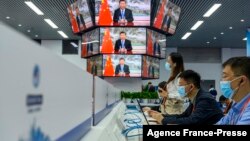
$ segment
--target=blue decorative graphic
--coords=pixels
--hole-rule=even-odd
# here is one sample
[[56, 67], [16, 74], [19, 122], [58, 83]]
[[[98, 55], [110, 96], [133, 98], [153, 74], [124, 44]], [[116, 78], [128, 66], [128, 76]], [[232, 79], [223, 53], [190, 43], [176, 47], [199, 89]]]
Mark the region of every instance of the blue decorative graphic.
[[30, 134], [29, 132], [29, 137], [28, 139], [24, 139], [22, 138], [18, 140], [20, 141], [50, 141], [52, 140], [48, 137], [50, 136], [45, 135], [42, 131], [40, 127], [35, 127], [35, 125], [34, 123], [31, 127]]
[[33, 85], [36, 89], [39, 85], [40, 79], [40, 70], [38, 65], [35, 65], [33, 72]]

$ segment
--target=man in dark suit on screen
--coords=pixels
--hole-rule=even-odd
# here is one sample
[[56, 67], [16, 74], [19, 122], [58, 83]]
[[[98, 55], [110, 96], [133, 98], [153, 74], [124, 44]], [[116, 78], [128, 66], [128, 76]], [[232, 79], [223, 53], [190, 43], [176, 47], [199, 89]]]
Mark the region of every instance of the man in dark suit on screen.
[[120, 39], [117, 40], [115, 44], [115, 53], [128, 54], [126, 53], [131, 54], [132, 52], [132, 48], [131, 41], [127, 39], [126, 38], [126, 33], [122, 31], [121, 33], [120, 31]]
[[91, 41], [90, 37], [87, 37], [88, 40], [86, 41], [88, 41], [87, 46], [87, 51], [88, 55], [92, 55], [93, 53], [93, 43]]
[[172, 7], [169, 7], [168, 12], [165, 16], [162, 24], [162, 30], [166, 31], [167, 33], [169, 30], [169, 29], [172, 19]]
[[148, 69], [148, 75], [150, 78], [154, 78], [154, 74], [155, 70], [154, 71], [153, 61], [151, 59], [150, 62]]
[[154, 50], [153, 51], [154, 55], [159, 56], [161, 55], [161, 48], [159, 43], [159, 39], [160, 38], [156, 37], [153, 48]]
[[78, 25], [80, 31], [83, 31], [86, 27], [85, 22], [83, 16], [80, 12], [79, 8], [77, 7], [75, 8], [76, 12], [76, 17]]
[[91, 68], [91, 74], [92, 74], [96, 76], [97, 74], [97, 67], [96, 60], [94, 60]]
[[129, 76], [130, 73], [129, 66], [125, 64], [125, 59], [124, 58], [120, 58], [119, 60], [119, 64], [116, 66], [115, 71], [115, 75], [118, 76]]
[[127, 8], [126, 7], [126, 0], [120, 0], [119, 3], [119, 8], [115, 10], [113, 17], [113, 21], [117, 23], [117, 22], [121, 24], [124, 24], [128, 22], [133, 22], [134, 19], [133, 18], [132, 10], [131, 10]]

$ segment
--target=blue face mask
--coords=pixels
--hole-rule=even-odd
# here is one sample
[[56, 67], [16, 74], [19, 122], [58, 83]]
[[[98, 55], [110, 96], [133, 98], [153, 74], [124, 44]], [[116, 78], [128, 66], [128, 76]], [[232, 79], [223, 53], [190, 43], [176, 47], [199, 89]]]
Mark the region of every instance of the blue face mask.
[[165, 63], [165, 68], [168, 72], [169, 71], [171, 70], [170, 65], [169, 63]]
[[220, 81], [220, 85], [221, 91], [224, 97], [229, 98], [227, 99], [231, 99], [235, 93], [235, 90], [232, 89], [231, 86], [232, 81], [233, 81], [239, 78], [239, 77], [235, 79], [231, 81]]
[[178, 88], [178, 92], [181, 97], [185, 97], [187, 94], [185, 91], [185, 86], [179, 86]]

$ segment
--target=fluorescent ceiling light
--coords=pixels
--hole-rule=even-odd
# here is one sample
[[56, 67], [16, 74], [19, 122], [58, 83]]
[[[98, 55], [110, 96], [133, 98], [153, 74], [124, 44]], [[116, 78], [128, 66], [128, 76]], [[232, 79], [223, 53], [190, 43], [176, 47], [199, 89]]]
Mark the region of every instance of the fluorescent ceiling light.
[[191, 28], [191, 30], [195, 30], [202, 24], [203, 24], [204, 21], [197, 21], [195, 25]]
[[221, 32], [221, 35], [225, 34], [223, 33], [225, 32]]
[[25, 4], [29, 6], [33, 11], [39, 15], [44, 15], [44, 13], [35, 5], [33, 5], [35, 4], [30, 1], [25, 1]]
[[211, 42], [206, 42], [208, 44]]
[[205, 17], [209, 17], [222, 5], [220, 4], [215, 4], [202, 16]]
[[88, 42], [84, 42], [81, 44], [86, 44], [100, 42], [97, 40], [93, 40], [95, 41]]
[[27, 32], [32, 32], [29, 30], [27, 30]]
[[58, 27], [56, 24], [49, 19], [44, 19], [51, 27], [57, 29]]
[[7, 15], [6, 19], [10, 19], [9, 15], [8, 17]]
[[19, 24], [17, 25], [20, 27], [23, 25]]
[[246, 20], [242, 19], [241, 18], [241, 22], [244, 22]]
[[191, 32], [187, 32], [182, 38], [182, 40], [186, 40], [192, 33]]
[[229, 29], [233, 29], [233, 27], [229, 27]]
[[242, 39], [245, 41], [248, 39], [246, 37]]
[[75, 43], [73, 42], [69, 43], [74, 47], [77, 48], [79, 46]]
[[38, 35], [35, 35], [35, 37], [38, 37]]
[[215, 40], [218, 38], [216, 37], [212, 38]]
[[58, 31], [59, 34], [64, 38], [68, 38], [68, 36], [62, 31]]

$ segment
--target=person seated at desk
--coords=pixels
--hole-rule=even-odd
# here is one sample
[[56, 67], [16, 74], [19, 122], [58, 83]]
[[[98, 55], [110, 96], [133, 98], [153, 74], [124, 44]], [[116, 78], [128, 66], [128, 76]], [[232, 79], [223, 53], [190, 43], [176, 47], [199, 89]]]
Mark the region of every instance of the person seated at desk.
[[125, 64], [125, 59], [124, 58], [120, 58], [119, 60], [119, 64], [116, 66], [115, 71], [115, 75], [118, 76], [129, 76], [130, 74], [129, 66]]
[[230, 110], [229, 111], [226, 116], [225, 116], [216, 124], [219, 125], [250, 125], [250, 58], [248, 57], [235, 57], [228, 60], [224, 63], [223, 64], [223, 69], [222, 80], [220, 84], [221, 91], [224, 97], [234, 100]]
[[120, 0], [119, 3], [119, 8], [115, 10], [113, 17], [113, 22], [116, 23], [120, 24], [124, 24], [128, 22], [130, 23], [133, 22], [134, 19], [133, 18], [132, 10], [131, 10], [127, 8], [126, 7], [126, 0]]
[[132, 54], [132, 48], [131, 41], [127, 39], [126, 38], [126, 33], [123, 31], [121, 31], [120, 34], [120, 39], [117, 40], [115, 44], [115, 53], [128, 54]]
[[219, 105], [224, 114], [224, 115], [228, 113], [228, 112], [231, 108], [233, 101], [232, 101], [229, 99], [222, 95], [221, 95], [219, 99], [219, 101], [220, 105]]
[[150, 116], [157, 120], [158, 123], [163, 125], [172, 124], [193, 125], [196, 124], [196, 125], [203, 124], [214, 124], [220, 120], [223, 116], [222, 112], [218, 106], [216, 101], [211, 95], [211, 94], [202, 90], [200, 84], [201, 79], [199, 74], [191, 70], [186, 70], [179, 75], [179, 85], [178, 90], [179, 94], [183, 97], [187, 97], [190, 99], [191, 103], [184, 113], [183, 113], [179, 115], [167, 115], [163, 116], [161, 113], [154, 111], [148, 111]]

